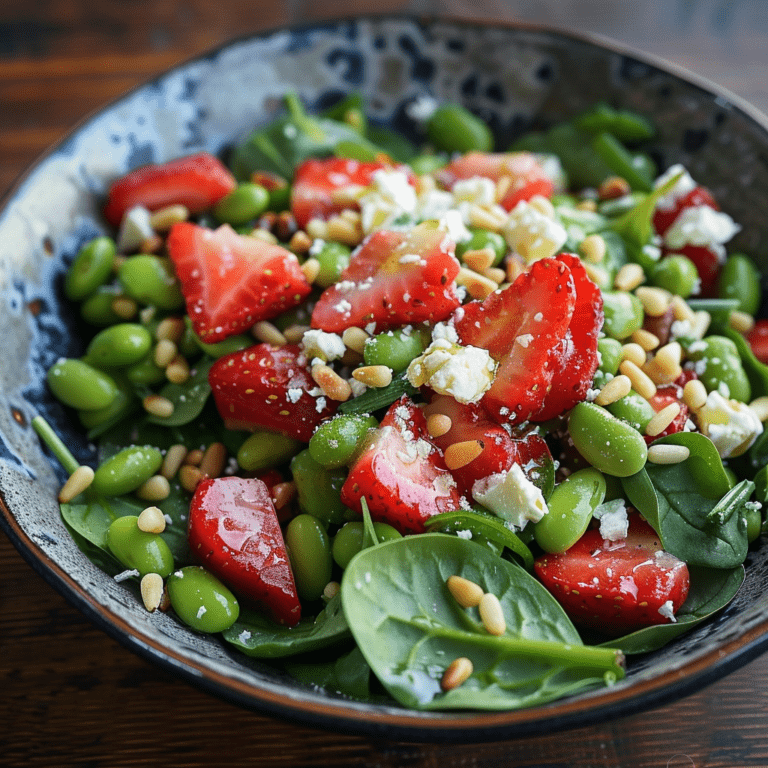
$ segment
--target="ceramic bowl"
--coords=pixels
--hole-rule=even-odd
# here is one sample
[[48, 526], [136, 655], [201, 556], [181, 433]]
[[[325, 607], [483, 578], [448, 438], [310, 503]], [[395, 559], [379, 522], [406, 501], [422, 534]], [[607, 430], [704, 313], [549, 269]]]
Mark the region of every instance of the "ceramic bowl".
[[530, 127], [544, 126], [569, 117], [600, 100], [650, 116], [660, 131], [652, 152], [662, 168], [681, 161], [744, 227], [732, 246], [767, 261], [768, 244], [768, 120], [726, 92], [651, 59], [607, 43], [546, 29], [379, 16], [274, 31], [234, 42], [168, 72], [103, 109], [46, 154], [13, 189], [0, 216], [0, 333], [5, 349], [0, 382], [0, 523], [34, 569], [105, 631], [136, 652], [214, 693], [261, 712], [344, 731], [421, 741], [479, 741], [546, 732], [637, 712], [693, 691], [768, 649], [768, 604], [763, 595], [768, 579], [768, 546], [749, 554], [746, 584], [730, 606], [712, 620], [658, 652], [631, 661], [628, 677], [617, 685], [533, 709], [496, 713], [417, 713], [391, 705], [367, 705], [300, 686], [270, 668], [230, 651], [218, 639], [189, 632], [170, 615], [146, 612], [134, 594], [92, 565], [75, 546], [59, 516], [55, 494], [65, 478], [60, 466], [43, 450], [29, 422], [38, 413], [47, 417], [82, 462], [93, 458], [91, 449], [70, 418], [45, 390], [45, 371], [57, 358], [81, 353], [75, 319], [61, 297], [62, 274], [81, 242], [103, 230], [98, 207], [109, 181], [132, 167], [205, 149], [217, 153], [278, 113], [284, 92], [294, 89], [313, 111], [354, 89], [364, 94], [372, 120], [415, 134], [406, 106], [422, 95], [463, 103], [490, 122], [502, 145]]

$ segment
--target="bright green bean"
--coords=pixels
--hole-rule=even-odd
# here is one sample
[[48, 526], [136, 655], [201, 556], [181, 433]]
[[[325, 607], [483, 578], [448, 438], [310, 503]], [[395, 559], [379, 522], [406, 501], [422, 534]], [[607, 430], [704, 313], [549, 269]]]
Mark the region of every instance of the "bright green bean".
[[[332, 548], [333, 559], [340, 568], [345, 569], [353, 557], [362, 550], [364, 538], [364, 524], [360, 521], [352, 521], [347, 523], [338, 530], [333, 539]], [[374, 522], [374, 530], [379, 543], [403, 537], [396, 529], [386, 523]]]
[[468, 110], [457, 104], [445, 104], [436, 109], [427, 122], [425, 127], [430, 142], [439, 150], [449, 152], [466, 152], [474, 150], [489, 152], [493, 147], [493, 136], [487, 124]]
[[158, 307], [160, 309], [172, 311], [184, 307], [184, 299], [178, 281], [175, 276], [169, 260], [148, 254], [139, 254], [128, 258], [121, 264], [118, 273], [118, 278], [127, 295], [142, 304]]
[[651, 284], [669, 291], [684, 298], [688, 298], [698, 283], [699, 279], [698, 271], [694, 263], [685, 256], [678, 254], [673, 254], [659, 260], [652, 268], [649, 279]]
[[157, 573], [164, 578], [170, 575], [174, 567], [173, 556], [167, 544], [159, 534], [151, 533], [140, 530], [138, 526], [138, 517], [134, 515], [119, 517], [113, 521], [107, 532], [107, 543], [110, 550], [123, 566], [129, 569], [136, 569], [141, 577], [149, 573]]
[[163, 457], [159, 450], [150, 446], [130, 446], [120, 451], [111, 457], [96, 469], [92, 486], [96, 492], [106, 496], [120, 496], [134, 491], [157, 472], [162, 463]]
[[98, 410], [108, 407], [113, 401], [117, 395], [117, 386], [113, 378], [107, 374], [82, 361], [74, 359], [63, 359], [55, 363], [49, 370], [47, 374], [47, 381], [50, 388], [56, 398], [66, 405], [81, 410]]
[[223, 631], [233, 625], [239, 616], [239, 604], [235, 596], [218, 578], [200, 566], [187, 566], [171, 574], [167, 580], [168, 597], [174, 610], [181, 620], [196, 631], [207, 633], [214, 633]]
[[624, 291], [603, 291], [604, 313], [605, 317], [603, 329], [606, 335], [620, 341], [627, 338], [635, 331], [640, 329], [643, 324], [644, 314], [642, 305], [635, 295]]
[[351, 250], [347, 245], [333, 241], [323, 241], [320, 246], [311, 248], [310, 255], [320, 263], [320, 269], [314, 283], [323, 288], [327, 288], [338, 281], [344, 269], [349, 265]]
[[136, 323], [120, 323], [111, 326], [99, 332], [90, 342], [86, 351], [86, 361], [97, 366], [125, 366], [137, 363], [148, 354], [152, 345], [152, 337], [145, 327]]
[[111, 308], [115, 299], [123, 295], [122, 288], [117, 285], [112, 284], [100, 286], [80, 304], [80, 313], [83, 319], [92, 325], [101, 327], [110, 325], [121, 321], [121, 317]]
[[343, 523], [346, 519], [347, 509], [341, 501], [340, 490], [347, 476], [346, 469], [326, 469], [311, 456], [309, 449], [305, 449], [296, 455], [291, 462], [290, 468], [297, 490], [299, 506], [303, 512], [310, 514], [317, 518], [326, 526]]
[[640, 432], [643, 433], [647, 425], [655, 414], [655, 411], [649, 402], [632, 389], [629, 394], [606, 406], [606, 409], [617, 418], [627, 423]]
[[304, 443], [289, 437], [265, 430], [261, 430], [253, 433], [243, 442], [237, 453], [237, 460], [240, 467], [247, 471], [257, 471], [276, 467], [287, 462], [302, 449]]
[[396, 374], [406, 369], [412, 360], [422, 354], [429, 342], [420, 331], [413, 329], [406, 331], [402, 328], [378, 334], [367, 340], [363, 352], [365, 365], [388, 365]]
[[379, 426], [377, 420], [371, 415], [339, 415], [319, 425], [309, 442], [309, 450], [313, 459], [327, 469], [333, 469], [342, 467], [348, 464], [357, 453], [369, 431]]
[[753, 315], [758, 311], [761, 301], [761, 278], [760, 273], [753, 261], [743, 254], [733, 254], [726, 261], [722, 268], [719, 279], [719, 295], [723, 298], [740, 300], [739, 310]]
[[320, 598], [325, 587], [331, 579], [332, 563], [331, 544], [327, 533], [321, 522], [313, 516], [306, 514], [300, 514], [292, 519], [286, 529], [285, 540], [299, 597], [304, 600], [316, 600]]
[[498, 233], [485, 229], [474, 227], [469, 227], [470, 231], [472, 235], [470, 239], [456, 245], [456, 255], [460, 260], [467, 251], [480, 250], [487, 248], [491, 248], [494, 253], [494, 260], [491, 266], [498, 266], [502, 261], [508, 250], [507, 244], [503, 236]]
[[66, 275], [64, 285], [64, 293], [70, 300], [81, 301], [89, 296], [108, 280], [111, 274], [116, 250], [115, 242], [110, 237], [102, 236], [93, 239], [81, 248]]
[[725, 336], [712, 335], [690, 345], [687, 351], [688, 358], [696, 364], [695, 370], [708, 391], [715, 390], [721, 390], [723, 386], [727, 387], [727, 393], [720, 392], [725, 396], [744, 402], [749, 402], [751, 398], [751, 385], [743, 366], [735, 343]]
[[217, 202], [214, 208], [214, 215], [219, 221], [235, 226], [243, 225], [255, 219], [266, 210], [269, 204], [269, 193], [262, 185], [251, 182], [241, 182], [234, 190]]

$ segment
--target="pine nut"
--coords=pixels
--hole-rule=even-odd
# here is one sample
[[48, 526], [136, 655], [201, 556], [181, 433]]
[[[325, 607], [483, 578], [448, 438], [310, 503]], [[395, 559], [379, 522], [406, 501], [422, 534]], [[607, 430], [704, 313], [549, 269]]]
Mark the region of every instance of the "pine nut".
[[200, 463], [199, 468], [200, 472], [206, 477], [213, 478], [219, 478], [222, 474], [226, 463], [227, 451], [223, 443], [219, 442], [214, 442], [209, 445], [204, 454]]
[[335, 597], [339, 593], [340, 587], [339, 582], [335, 581], [330, 581], [326, 585], [323, 590], [322, 596], [325, 600], [329, 601]]
[[490, 247], [474, 250], [469, 250], [465, 252], [461, 260], [468, 267], [476, 272], [480, 273], [492, 266], [496, 256], [495, 251]]
[[308, 258], [301, 266], [301, 270], [308, 283], [312, 284], [318, 277], [321, 267], [319, 260], [315, 258]]
[[729, 317], [728, 322], [729, 326], [738, 332], [744, 334], [749, 333], [754, 328], [755, 320], [753, 316], [747, 313], [740, 311], [732, 311]]
[[191, 375], [191, 371], [188, 361], [181, 355], [177, 354], [168, 365], [165, 370], [166, 377], [171, 383], [182, 384], [189, 380]]
[[111, 303], [111, 309], [117, 316], [124, 320], [129, 320], [136, 316], [138, 309], [137, 303], [132, 299], [126, 296], [117, 296]]
[[505, 265], [506, 278], [509, 283], [513, 283], [521, 274], [527, 271], [527, 266], [519, 256], [515, 255], [511, 255], [506, 258]]
[[479, 605], [484, 593], [483, 589], [479, 585], [472, 581], [456, 575], [453, 575], [448, 578], [447, 583], [448, 588], [451, 594], [459, 605], [464, 608], [468, 608], [475, 607]]
[[622, 374], [615, 377], [605, 384], [595, 399], [595, 403], [601, 406], [605, 406], [615, 402], [626, 396], [631, 391], [631, 380], [625, 375]]
[[482, 300], [499, 288], [497, 283], [478, 273], [465, 267], [461, 267], [456, 277], [456, 284], [466, 287], [468, 293], [474, 299]]
[[367, 187], [356, 184], [350, 184], [334, 189], [331, 193], [331, 200], [335, 205], [346, 206], [351, 206], [356, 205], [361, 195], [366, 191]]
[[658, 350], [657, 354], [642, 368], [657, 386], [672, 383], [682, 374], [682, 368], [680, 363], [682, 358], [682, 348], [678, 342], [671, 342]]
[[392, 369], [384, 365], [372, 365], [368, 366], [363, 366], [356, 369], [352, 372], [352, 376], [358, 381], [370, 387], [379, 388], [388, 386], [392, 380]]
[[615, 289], [623, 291], [632, 291], [643, 283], [645, 279], [644, 271], [640, 265], [633, 263], [627, 263], [620, 268], [614, 280], [614, 285]]
[[708, 393], [705, 386], [699, 379], [693, 379], [685, 383], [683, 390], [683, 402], [693, 411], [697, 411], [706, 405]]
[[261, 227], [257, 227], [251, 232], [250, 236], [254, 237], [262, 241], [273, 245], [278, 244], [278, 239], [275, 234], [268, 230]]
[[673, 309], [675, 320], [682, 321], [687, 321], [692, 324], [695, 320], [695, 313], [683, 298], [675, 294], [672, 298], [670, 303]]
[[498, 267], [490, 267], [482, 271], [482, 275], [495, 283], [499, 284], [505, 281], [506, 277], [506, 271]]
[[169, 230], [174, 224], [183, 222], [188, 220], [190, 214], [188, 208], [181, 204], [174, 204], [157, 210], [150, 215], [150, 226], [157, 232], [163, 232]]
[[252, 327], [251, 332], [254, 337], [259, 341], [270, 344], [273, 346], [283, 346], [288, 343], [285, 335], [272, 323], [268, 321], [259, 321]]
[[697, 339], [703, 339], [706, 334], [711, 322], [711, 316], [709, 312], [703, 310], [701, 311], [695, 312], [695, 318], [692, 324], [692, 328], [691, 335]]
[[283, 334], [287, 342], [291, 344], [296, 344], [300, 343], [304, 335], [304, 333], [310, 329], [310, 327], [306, 325], [294, 324], [284, 329]]
[[749, 405], [754, 412], [758, 419], [762, 422], [768, 421], [768, 396], [764, 396], [754, 399]]
[[297, 489], [295, 482], [290, 481], [275, 484], [272, 488], [272, 499], [276, 510], [281, 509], [291, 502], [296, 497]]
[[147, 306], [139, 310], [139, 316], [140, 322], [147, 325], [151, 323], [157, 313], [157, 308], [153, 306]]
[[167, 340], [176, 343], [180, 341], [185, 329], [185, 324], [183, 320], [175, 318], [165, 318], [159, 322], [155, 332], [156, 341]]
[[616, 176], [605, 179], [598, 189], [598, 195], [601, 200], [617, 199], [631, 193], [631, 187], [627, 181], [622, 177]]
[[588, 261], [594, 264], [598, 264], [603, 261], [606, 253], [606, 244], [604, 238], [597, 234], [593, 234], [586, 237], [579, 246], [579, 251], [584, 257]]
[[139, 253], [150, 254], [155, 254], [159, 252], [163, 245], [163, 240], [158, 234], [152, 234], [141, 242], [139, 249]]
[[71, 474], [59, 492], [57, 500], [61, 503], [68, 503], [89, 487], [93, 481], [94, 475], [94, 470], [90, 467], [86, 465], [81, 465]]
[[528, 204], [540, 213], [546, 217], [552, 219], [556, 218], [555, 210], [553, 205], [549, 199], [541, 195], [534, 195], [528, 200]]
[[587, 199], [579, 202], [575, 207], [579, 210], [591, 212], [596, 212], [598, 208], [596, 200]]
[[646, 435], [655, 437], [660, 434], [669, 427], [676, 417], [680, 414], [681, 408], [680, 403], [674, 402], [664, 407], [653, 416], [647, 425], [645, 431]]
[[444, 456], [446, 467], [450, 470], [455, 470], [465, 466], [478, 457], [482, 452], [484, 447], [481, 441], [477, 440], [469, 440], [452, 444], [445, 449]]
[[659, 338], [654, 334], [642, 328], [633, 332], [631, 337], [633, 342], [638, 344], [644, 351], [648, 352], [652, 351], [658, 347], [660, 343]]
[[175, 476], [185, 459], [188, 452], [186, 447], [181, 444], [174, 444], [168, 448], [159, 473], [170, 480]]
[[179, 480], [182, 487], [189, 492], [193, 494], [199, 482], [203, 479], [203, 475], [198, 467], [191, 465], [183, 465], [179, 471]]
[[465, 657], [459, 657], [452, 662], [446, 669], [441, 679], [441, 689], [447, 692], [463, 684], [472, 674], [474, 670], [471, 660]]
[[619, 369], [621, 373], [629, 377], [632, 383], [632, 387], [642, 398], [649, 399], [656, 394], [656, 386], [650, 378], [634, 363], [628, 360], [623, 360]]
[[352, 350], [361, 355], [364, 353], [365, 345], [370, 336], [363, 329], [352, 326], [345, 329], [342, 335], [342, 340], [347, 347]]
[[317, 218], [312, 218], [307, 224], [306, 231], [309, 236], [314, 239], [320, 239], [324, 240], [328, 238], [327, 226], [324, 220]]
[[622, 350], [622, 360], [627, 360], [635, 364], [639, 369], [646, 363], [646, 352], [639, 344], [631, 342], [623, 345]]
[[189, 451], [183, 463], [185, 465], [189, 465], [197, 467], [199, 466], [202, 460], [204, 453], [204, 451], [200, 449], [193, 449]]
[[440, 413], [436, 413], [429, 416], [426, 421], [428, 434], [434, 438], [439, 437], [449, 432], [452, 426], [452, 422], [449, 416]]
[[651, 463], [660, 464], [676, 464], [686, 460], [690, 455], [690, 450], [685, 446], [660, 444], [648, 446], [647, 458]]
[[177, 354], [178, 350], [176, 344], [172, 341], [168, 339], [160, 339], [154, 349], [154, 363], [160, 368], [166, 368]]
[[511, 176], [505, 174], [500, 177], [497, 182], [494, 194], [494, 198], [497, 203], [500, 203], [504, 198], [510, 189], [513, 180]]
[[481, 228], [496, 232], [499, 232], [505, 224], [508, 217], [505, 211], [503, 216], [496, 210], [493, 211], [483, 208], [476, 204], [471, 204], [469, 214], [469, 221], [472, 226]]
[[137, 524], [139, 529], [145, 532], [158, 534], [163, 532], [166, 527], [166, 520], [164, 515], [160, 509], [156, 506], [149, 506], [139, 514]]
[[313, 379], [323, 392], [325, 396], [333, 400], [340, 402], [346, 401], [352, 394], [350, 384], [326, 364], [315, 364], [311, 370], [311, 375]]
[[160, 418], [168, 418], [174, 413], [174, 405], [172, 401], [158, 394], [153, 394], [145, 397], [142, 402], [144, 410], [150, 414]]
[[602, 266], [593, 264], [586, 260], [583, 265], [585, 271], [590, 280], [600, 287], [606, 288], [610, 287], [610, 280], [609, 273]]
[[144, 482], [135, 492], [138, 497], [145, 501], [161, 501], [167, 498], [170, 494], [170, 487], [169, 480], [163, 476], [158, 474], [153, 476]]
[[635, 292], [635, 294], [642, 304], [646, 315], [654, 317], [659, 317], [665, 314], [669, 307], [673, 295], [666, 290], [656, 287], [639, 286]]
[[164, 586], [162, 577], [156, 573], [148, 573], [141, 579], [140, 588], [142, 600], [145, 607], [149, 612], [153, 612], [159, 608], [163, 597]]
[[487, 632], [492, 635], [496, 636], [500, 636], [504, 634], [506, 630], [506, 624], [501, 605], [499, 599], [493, 593], [485, 593], [482, 597], [478, 606], [479, 614], [482, 622]]
[[326, 228], [327, 238], [344, 244], [350, 246], [355, 246], [359, 244], [363, 237], [362, 229], [359, 225], [354, 223], [347, 218], [340, 216], [335, 216], [326, 223]]
[[299, 230], [293, 234], [288, 244], [289, 250], [298, 255], [306, 254], [310, 250], [313, 241], [305, 231]]

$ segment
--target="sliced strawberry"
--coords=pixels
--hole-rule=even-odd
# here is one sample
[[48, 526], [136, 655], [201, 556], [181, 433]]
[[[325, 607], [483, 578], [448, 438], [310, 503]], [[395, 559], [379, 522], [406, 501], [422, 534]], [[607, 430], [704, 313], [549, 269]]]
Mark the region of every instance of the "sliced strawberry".
[[382, 162], [362, 162], [357, 160], [341, 158], [328, 158], [326, 159], [309, 159], [302, 163], [296, 171], [291, 191], [290, 206], [299, 227], [304, 228], [310, 219], [317, 217], [324, 219], [347, 208], [357, 209], [360, 207], [352, 200], [340, 200], [336, 192], [345, 188], [370, 186], [374, 171], [393, 167]]
[[436, 322], [447, 318], [459, 304], [454, 281], [461, 267], [454, 254], [456, 246], [447, 235], [433, 224], [426, 223], [417, 226], [408, 233], [382, 230], [371, 234], [352, 255], [350, 262], [338, 281], [322, 293], [313, 311], [311, 325], [324, 331], [340, 333], [349, 326], [364, 327], [375, 321], [377, 332], [424, 321]]
[[[657, 388], [656, 394], [651, 397], [648, 401], [657, 413], [667, 406], [673, 403], [677, 403], [680, 407], [680, 411], [665, 430], [655, 436], [645, 435], [645, 442], [649, 444], [662, 437], [679, 432], [684, 431], [688, 418], [688, 408], [686, 404], [681, 402], [682, 390], [678, 385], [676, 380], [675, 383]], [[683, 378], [687, 378], [684, 373]]]
[[471, 302], [456, 313], [455, 328], [462, 343], [487, 349], [498, 364], [495, 381], [480, 401], [486, 411], [499, 422], [520, 423], [541, 412], [555, 376], [560, 370], [565, 352], [564, 342], [576, 305], [576, 290], [571, 270], [561, 260], [549, 258], [536, 261], [527, 273], [523, 273], [506, 289], [492, 294], [482, 302]]
[[657, 234], [663, 236], [676, 219], [681, 212], [686, 208], [698, 206], [708, 206], [716, 210], [720, 210], [708, 189], [701, 186], [697, 186], [686, 194], [678, 199], [673, 207], [669, 208], [665, 208], [657, 207], [653, 216], [653, 225]]
[[693, 262], [697, 269], [699, 277], [699, 288], [693, 295], [702, 298], [717, 298], [719, 279], [722, 266], [721, 259], [715, 251], [705, 246], [697, 246], [688, 244], [674, 251], [685, 256]]
[[488, 178], [496, 182], [505, 177], [510, 178], [510, 184], [501, 202], [502, 206], [509, 211], [521, 200], [528, 200], [535, 195], [551, 197], [554, 191], [554, 185], [535, 156], [529, 152], [488, 153], [472, 151], [452, 161], [437, 174], [438, 179], [446, 188], [451, 188], [457, 180], [478, 177]]
[[568, 266], [574, 279], [576, 291], [576, 305], [564, 341], [564, 350], [560, 367], [553, 377], [550, 390], [545, 397], [542, 409], [531, 417], [532, 421], [539, 422], [551, 419], [574, 407], [577, 403], [584, 400], [591, 386], [598, 363], [597, 341], [604, 320], [602, 294], [598, 287], [588, 276], [579, 258], [575, 255], [562, 253], [555, 258]]
[[755, 327], [745, 336], [756, 358], [764, 364], [768, 364], [768, 319], [760, 319], [755, 322]]
[[214, 479], [205, 479], [199, 483], [191, 502], [188, 529], [189, 544], [194, 556], [239, 595], [264, 606], [277, 623], [294, 626], [301, 619], [301, 609], [281, 530], [267, 486], [260, 480], [253, 478], [222, 477]]
[[119, 226], [124, 215], [130, 208], [140, 205], [153, 211], [174, 204], [181, 204], [187, 207], [192, 214], [199, 214], [214, 206], [220, 199], [236, 188], [236, 180], [227, 168], [214, 156], [204, 152], [172, 160], [166, 163], [148, 165], [135, 169], [119, 179], [111, 185], [103, 212], [108, 222], [115, 227]]
[[362, 514], [362, 498], [365, 498], [373, 520], [388, 523], [404, 534], [424, 532], [424, 522], [434, 514], [459, 509], [460, 501], [455, 482], [445, 465], [440, 451], [429, 441], [424, 413], [406, 396], [391, 405], [368, 445], [353, 465], [341, 490], [341, 499], [344, 504]]
[[662, 549], [656, 532], [636, 514], [631, 514], [627, 540], [604, 541], [597, 529], [588, 530], [578, 542], [565, 552], [540, 556], [535, 563], [535, 573], [560, 603], [575, 623], [610, 635], [620, 635], [646, 626], [671, 623], [670, 613], [675, 614], [685, 601], [689, 587], [689, 573], [685, 563]]
[[274, 347], [268, 344], [260, 344], [219, 358], [209, 371], [209, 383], [218, 409], [227, 429], [252, 431], [262, 429], [277, 432], [307, 443], [320, 421], [333, 415], [337, 404], [322, 395], [311, 377], [307, 360], [297, 345]]
[[176, 270], [194, 330], [204, 342], [213, 343], [251, 327], [260, 320], [271, 318], [300, 303], [311, 290], [295, 255], [281, 246], [268, 243], [256, 237], [237, 234], [228, 224], [212, 230], [185, 221], [173, 226], [167, 240], [167, 248]]

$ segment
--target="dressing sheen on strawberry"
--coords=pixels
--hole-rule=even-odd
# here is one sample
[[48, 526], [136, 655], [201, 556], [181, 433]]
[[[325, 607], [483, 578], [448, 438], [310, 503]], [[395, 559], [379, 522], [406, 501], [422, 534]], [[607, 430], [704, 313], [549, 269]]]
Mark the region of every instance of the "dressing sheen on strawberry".
[[223, 225], [214, 231], [186, 221], [173, 226], [168, 236], [167, 247], [179, 279], [189, 315], [196, 333], [205, 343], [213, 343], [252, 327], [258, 321], [274, 317], [301, 302], [311, 289], [294, 254], [282, 247], [251, 236], [237, 234], [229, 225]]
[[441, 452], [429, 441], [424, 413], [406, 396], [392, 404], [366, 447], [352, 466], [347, 479], [341, 489], [341, 501], [362, 515], [362, 500], [364, 496], [373, 520], [387, 523], [404, 534], [423, 533], [425, 521], [435, 514], [459, 509], [460, 501], [455, 482], [445, 466]]
[[685, 563], [662, 549], [656, 532], [636, 514], [631, 514], [627, 540], [604, 541], [597, 528], [587, 531], [581, 539], [564, 553], [542, 555], [534, 564], [536, 574], [560, 603], [575, 623], [609, 634], [619, 635], [650, 625], [670, 623], [687, 597], [689, 586], [689, 572]]
[[205, 479], [198, 484], [190, 506], [188, 534], [191, 550], [196, 558], [240, 596], [265, 606], [276, 623], [294, 626], [301, 619], [301, 608], [281, 530], [267, 486], [261, 480], [231, 477]]
[[219, 358], [210, 369], [208, 378], [216, 405], [227, 429], [240, 430], [271, 430], [307, 443], [320, 421], [333, 415], [337, 404], [323, 395], [311, 377], [307, 359], [297, 345], [272, 346], [268, 344], [260, 344]]
[[483, 407], [496, 421], [516, 424], [528, 420], [542, 410], [554, 376], [561, 370], [566, 350], [564, 342], [576, 305], [576, 288], [571, 270], [564, 262], [549, 257], [535, 262], [528, 272], [522, 274], [506, 289], [493, 293], [482, 302], [471, 302], [456, 313], [455, 328], [462, 344], [485, 348], [498, 363], [495, 380], [481, 400]]
[[349, 326], [364, 327], [373, 322], [379, 332], [403, 325], [425, 321], [435, 322], [446, 319], [459, 304], [454, 281], [461, 267], [455, 256], [455, 245], [445, 232], [432, 224], [421, 224], [407, 233], [383, 230], [371, 234], [352, 255], [350, 262], [338, 281], [323, 292], [313, 310], [311, 326], [327, 332], [341, 333]]
[[229, 170], [213, 155], [204, 152], [163, 163], [143, 166], [128, 173], [112, 184], [108, 194], [108, 199], [103, 212], [110, 224], [118, 227], [125, 213], [131, 208], [140, 205], [150, 210], [155, 210], [174, 204], [182, 204], [194, 215], [208, 210], [222, 198], [236, 188], [236, 180]]

